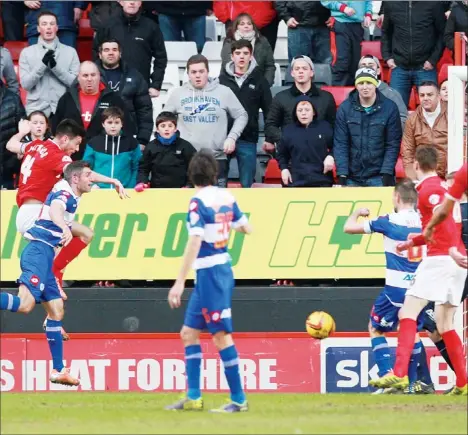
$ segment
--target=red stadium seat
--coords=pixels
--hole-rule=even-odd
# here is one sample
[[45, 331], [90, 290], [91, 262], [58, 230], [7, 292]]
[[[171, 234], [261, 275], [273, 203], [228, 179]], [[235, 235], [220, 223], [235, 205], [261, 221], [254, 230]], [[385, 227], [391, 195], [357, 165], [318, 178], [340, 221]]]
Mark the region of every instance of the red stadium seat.
[[454, 65], [451, 63], [444, 63], [440, 69], [438, 73], [438, 84], [440, 85], [443, 81], [447, 80], [448, 76], [448, 67]]
[[27, 96], [27, 91], [21, 87], [20, 88], [20, 94], [21, 100], [24, 106], [26, 106]]
[[405, 178], [405, 173], [401, 156], [399, 156], [395, 167], [395, 171], [397, 180], [399, 180]]
[[93, 39], [94, 35], [94, 31], [91, 26], [90, 24], [90, 20], [82, 18], [79, 22], [79, 29], [78, 38], [83, 39]]
[[93, 40], [91, 39], [78, 39], [77, 42], [77, 52], [80, 62], [87, 61], [87, 60], [92, 61], [92, 52]]
[[19, 61], [20, 54], [23, 49], [29, 45], [26, 41], [7, 41], [4, 43], [4, 47], [8, 49], [10, 52], [14, 63]]
[[437, 65], [437, 72], [440, 72], [441, 68], [446, 64], [453, 64], [453, 55], [452, 51], [446, 48], [445, 48], [444, 52]]
[[383, 58], [381, 52], [381, 42], [379, 41], [362, 41], [361, 44], [361, 56], [370, 55], [377, 57], [379, 60], [383, 60]]
[[251, 187], [254, 188], [280, 188], [283, 186], [280, 184], [276, 184], [258, 183], [253, 183]]
[[242, 188], [242, 186], [240, 182], [229, 181], [227, 187], [230, 188]]
[[354, 87], [350, 86], [322, 86], [321, 88], [322, 90], [330, 92], [334, 97], [337, 108], [342, 102], [346, 100], [350, 92], [355, 89]]
[[281, 184], [282, 181], [281, 176], [281, 171], [279, 167], [278, 163], [276, 159], [270, 159], [267, 164], [266, 171], [265, 169], [264, 182], [266, 184]]
[[408, 110], [413, 111], [419, 106], [420, 102], [416, 87], [414, 86], [411, 91], [408, 106]]

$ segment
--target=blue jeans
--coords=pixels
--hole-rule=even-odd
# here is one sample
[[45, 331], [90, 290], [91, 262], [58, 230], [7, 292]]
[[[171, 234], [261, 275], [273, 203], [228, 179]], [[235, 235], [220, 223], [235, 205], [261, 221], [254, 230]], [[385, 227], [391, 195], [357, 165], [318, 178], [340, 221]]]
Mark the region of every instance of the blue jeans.
[[330, 49], [330, 30], [326, 27], [298, 27], [294, 29], [288, 28], [288, 54], [289, 62], [291, 62], [294, 57], [300, 55], [306, 55], [310, 57], [313, 62], [324, 64], [330, 64], [332, 60], [332, 57]]
[[[76, 46], [77, 34], [75, 31], [65, 30], [59, 30], [57, 36], [60, 42], [61, 43], [76, 49]], [[31, 45], [37, 44], [38, 40], [38, 35], [34, 35], [36, 36], [29, 37], [28, 40], [28, 44]]]
[[198, 52], [201, 53], [205, 42], [206, 26], [206, 19], [205, 15], [192, 17], [188, 16], [174, 16], [159, 14], [159, 25], [165, 41], [182, 41], [182, 32], [184, 35], [184, 41], [193, 41], [196, 43]]
[[408, 106], [410, 96], [413, 85], [419, 86], [424, 81], [432, 81], [437, 83], [437, 73], [435, 67], [433, 70], [427, 71], [423, 69], [415, 69], [411, 70], [400, 67], [397, 67], [392, 70], [390, 86], [399, 92], [406, 106]]
[[362, 179], [360, 180], [348, 178], [347, 182], [347, 186], [350, 187], [383, 187], [383, 181], [381, 176], [376, 176], [366, 179]]
[[239, 180], [243, 188], [248, 188], [252, 186], [254, 179], [256, 171], [256, 167], [257, 145], [254, 143], [238, 140], [236, 146], [235, 157], [237, 158], [239, 173]]

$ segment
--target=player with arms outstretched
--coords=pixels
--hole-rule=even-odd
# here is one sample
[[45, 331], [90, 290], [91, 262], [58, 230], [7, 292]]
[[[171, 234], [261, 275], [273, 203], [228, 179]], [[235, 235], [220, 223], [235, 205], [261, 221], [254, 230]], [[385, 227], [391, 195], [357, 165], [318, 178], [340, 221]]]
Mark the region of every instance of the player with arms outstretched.
[[[85, 130], [72, 120], [65, 119], [57, 126], [55, 139], [37, 140], [27, 143], [20, 142], [30, 131], [30, 121], [21, 119], [18, 126], [18, 133], [9, 140], [6, 146], [9, 151], [24, 156], [22, 161], [17, 196], [17, 204], [19, 208], [16, 219], [17, 230], [22, 234], [26, 233], [35, 222], [47, 196], [66, 168], [72, 162], [71, 155], [77, 151], [85, 135]], [[59, 253], [54, 261], [53, 271], [57, 279], [57, 284], [63, 299], [68, 299], [62, 287], [62, 279], [65, 267], [92, 241], [93, 231], [89, 228], [73, 220], [71, 230], [74, 237], [71, 242]], [[92, 183], [103, 182], [113, 184], [122, 199], [127, 196], [120, 181], [92, 172], [91, 179]], [[64, 331], [64, 338], [69, 338]]]
[[[404, 301], [407, 289], [424, 255], [423, 247], [415, 247], [403, 253], [396, 252], [396, 246], [398, 242], [406, 241], [409, 234], [422, 232], [421, 220], [415, 208], [417, 203], [418, 195], [412, 180], [407, 179], [399, 182], [394, 188], [393, 201], [395, 212], [372, 220], [358, 221], [359, 217], [368, 217], [370, 213], [368, 209], [357, 209], [348, 219], [344, 227], [344, 232], [350, 234], [368, 234], [379, 233], [384, 236], [384, 245], [386, 260], [386, 274], [385, 287], [376, 300], [372, 309], [368, 326], [374, 355], [379, 371], [379, 377], [383, 377], [392, 370], [391, 357], [386, 337], [387, 333], [395, 330], [398, 324], [398, 313]], [[417, 334], [409, 366], [409, 376], [410, 384], [406, 392], [410, 394], [415, 393], [434, 393], [434, 387], [431, 379], [424, 347]], [[423, 312], [419, 317], [419, 329], [426, 328], [435, 329], [435, 323]], [[373, 394], [382, 394], [391, 393], [395, 390], [391, 388], [386, 389], [380, 388]]]
[[63, 363], [63, 340], [61, 332], [62, 321], [64, 313], [63, 302], [52, 269], [56, 251], [63, 246], [67, 246], [73, 238], [71, 227], [82, 194], [90, 191], [92, 186], [91, 176], [92, 172], [86, 162], [71, 162], [66, 168], [64, 174], [65, 179], [58, 182], [49, 194], [41, 208], [37, 219], [24, 235], [30, 241], [23, 251], [20, 261], [22, 273], [18, 281], [20, 283], [18, 296], [2, 292], [0, 298], [0, 309], [27, 314], [32, 311], [36, 304], [42, 304], [48, 315], [46, 326], [46, 335], [53, 362], [53, 368], [50, 378], [50, 382], [73, 386], [79, 385], [79, 380], [72, 377]]
[[[453, 216], [449, 217], [434, 229], [434, 242], [428, 245], [428, 256], [423, 259], [417, 270], [413, 283], [407, 292], [403, 306], [400, 311], [400, 326], [394, 371], [369, 383], [374, 386], [380, 388], [394, 387], [404, 389], [408, 384], [408, 367], [416, 332], [416, 318], [430, 300], [435, 303], [435, 315], [437, 328], [444, 341], [457, 378], [455, 388], [451, 391], [451, 395], [468, 395], [467, 376], [462, 343], [454, 327], [453, 321], [455, 312], [461, 301], [464, 283], [467, 271], [456, 263], [455, 259], [467, 256], [461, 237], [461, 221], [456, 223]], [[419, 146], [416, 151], [414, 168], [419, 182], [417, 188], [419, 195], [418, 206], [422, 219], [423, 229], [427, 226], [436, 208], [441, 204], [446, 193], [445, 182], [436, 174], [437, 160], [437, 151], [431, 146]], [[410, 249], [411, 247], [426, 244], [423, 235], [419, 235], [398, 246], [399, 250]]]
[[217, 163], [210, 150], [201, 150], [192, 159], [189, 166], [188, 175], [197, 192], [190, 202], [187, 220], [189, 238], [185, 252], [182, 267], [175, 283], [168, 294], [168, 301], [171, 308], [179, 308], [187, 276], [192, 266], [196, 271], [195, 287], [190, 298], [181, 332], [181, 336], [185, 349], [186, 368], [188, 387], [187, 396], [165, 409], [169, 410], [203, 410], [203, 402], [200, 389], [200, 378], [202, 351], [200, 344], [200, 332], [206, 328], [212, 334], [213, 340], [223, 362], [226, 377], [231, 393], [231, 402], [212, 412], [231, 413], [247, 411], [248, 406], [241, 382], [239, 370], [239, 358], [232, 336], [231, 304], [234, 281], [230, 256], [227, 249], [231, 228], [242, 233], [249, 234], [251, 230], [246, 216], [241, 212], [233, 196], [229, 191], [216, 187], [218, 170]]

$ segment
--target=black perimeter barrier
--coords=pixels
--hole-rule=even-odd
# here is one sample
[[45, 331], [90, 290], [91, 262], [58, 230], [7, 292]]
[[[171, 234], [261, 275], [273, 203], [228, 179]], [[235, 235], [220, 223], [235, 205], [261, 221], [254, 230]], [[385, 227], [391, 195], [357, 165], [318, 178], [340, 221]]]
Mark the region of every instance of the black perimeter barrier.
[[[234, 330], [240, 332], [301, 332], [305, 330], [305, 320], [312, 311], [326, 311], [334, 317], [339, 332], [357, 332], [366, 331], [370, 312], [373, 302], [380, 291], [382, 287], [237, 287], [234, 292], [232, 306], [233, 312]], [[182, 307], [176, 310], [171, 310], [167, 303], [168, 288], [71, 288], [67, 290], [68, 299], [65, 303], [65, 316], [63, 324], [67, 332], [124, 333], [122, 332], [159, 333], [178, 332], [181, 326], [190, 290], [185, 290]], [[41, 332], [45, 313], [39, 305], [28, 315], [5, 312], [1, 312], [1, 333], [30, 333]], [[17, 289], [1, 289], [15, 293]]]

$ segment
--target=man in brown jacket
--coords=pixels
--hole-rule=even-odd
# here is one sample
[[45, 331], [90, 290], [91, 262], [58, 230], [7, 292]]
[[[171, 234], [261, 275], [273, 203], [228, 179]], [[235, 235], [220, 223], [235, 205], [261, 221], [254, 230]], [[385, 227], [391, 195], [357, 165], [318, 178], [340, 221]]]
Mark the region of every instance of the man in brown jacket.
[[434, 145], [438, 152], [439, 160], [437, 170], [438, 175], [445, 178], [447, 170], [447, 155], [448, 131], [447, 104], [441, 100], [438, 85], [434, 82], [424, 82], [419, 86], [418, 93], [421, 104], [408, 118], [405, 127], [402, 143], [402, 151], [403, 163], [406, 175], [412, 179], [416, 179], [415, 173], [413, 167], [415, 156], [416, 148], [421, 145]]

